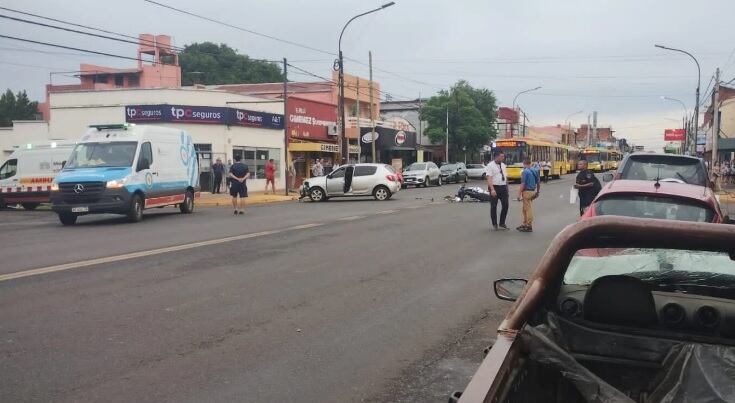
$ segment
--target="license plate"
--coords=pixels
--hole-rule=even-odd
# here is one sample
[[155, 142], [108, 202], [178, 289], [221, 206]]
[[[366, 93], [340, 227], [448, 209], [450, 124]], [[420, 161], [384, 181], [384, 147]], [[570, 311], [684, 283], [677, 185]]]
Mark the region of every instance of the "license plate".
[[81, 207], [73, 207], [71, 210], [71, 212], [76, 213], [88, 212], [90, 207], [84, 206]]

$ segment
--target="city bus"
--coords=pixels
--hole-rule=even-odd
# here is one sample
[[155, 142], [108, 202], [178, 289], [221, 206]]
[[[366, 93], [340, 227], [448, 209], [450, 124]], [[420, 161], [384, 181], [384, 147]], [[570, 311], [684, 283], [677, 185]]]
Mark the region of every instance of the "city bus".
[[528, 158], [533, 162], [540, 162], [547, 161], [551, 164], [550, 177], [559, 177], [570, 172], [570, 161], [575, 153], [575, 148], [562, 144], [539, 140], [524, 138], [522, 139], [503, 139], [495, 141], [495, 148], [503, 151], [505, 155], [505, 162], [507, 166], [507, 173], [508, 179], [516, 181], [520, 180], [523, 167], [523, 159]]
[[612, 170], [617, 170], [620, 162], [621, 161], [623, 156], [622, 153], [616, 150], [609, 150], [608, 154], [609, 156], [609, 169]]
[[588, 168], [594, 172], [603, 172], [607, 170], [609, 165], [609, 154], [608, 150], [604, 148], [594, 147], [587, 147], [581, 151], [580, 159], [582, 157], [588, 161]]
[[580, 149], [576, 147], [571, 145], [566, 146], [567, 150], [567, 173], [573, 173], [577, 171], [577, 165], [580, 158]]

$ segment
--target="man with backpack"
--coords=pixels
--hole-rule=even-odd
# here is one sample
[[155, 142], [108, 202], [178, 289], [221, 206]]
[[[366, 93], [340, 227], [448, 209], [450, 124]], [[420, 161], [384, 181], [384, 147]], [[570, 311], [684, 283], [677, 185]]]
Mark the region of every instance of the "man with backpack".
[[582, 216], [586, 210], [592, 203], [595, 198], [602, 188], [602, 187], [598, 179], [591, 170], [588, 169], [588, 163], [585, 159], [578, 162], [578, 170], [579, 170], [574, 187], [578, 189], [578, 193], [580, 205], [580, 216]]

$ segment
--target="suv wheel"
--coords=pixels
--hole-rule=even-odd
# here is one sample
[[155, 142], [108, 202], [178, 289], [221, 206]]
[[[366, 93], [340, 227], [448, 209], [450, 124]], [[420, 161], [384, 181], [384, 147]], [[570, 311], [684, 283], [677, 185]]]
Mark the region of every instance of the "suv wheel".
[[142, 221], [143, 216], [143, 209], [144, 209], [142, 197], [137, 194], [132, 196], [130, 207], [127, 216], [129, 221], [134, 223]]
[[59, 219], [62, 224], [62, 225], [67, 226], [73, 225], [76, 223], [77, 219], [77, 215], [72, 213], [59, 213], [58, 215]]
[[464, 183], [467, 183], [468, 181], [468, 176], [466, 173], [464, 176]]
[[437, 181], [437, 186], [442, 186], [442, 180], [441, 176], [438, 176]]
[[378, 185], [373, 191], [373, 195], [375, 199], [379, 201], [383, 201], [387, 200], [392, 196], [390, 190], [386, 187], [382, 185]]
[[26, 203], [21, 203], [21, 204], [25, 210], [35, 210], [40, 204], [41, 203], [28, 202]]
[[309, 190], [309, 196], [312, 201], [318, 202], [326, 200], [326, 196], [323, 190], [319, 187], [311, 187]]
[[423, 184], [423, 187], [428, 187], [430, 183], [429, 184], [430, 180], [430, 179], [427, 175], [427, 178], [426, 176]]

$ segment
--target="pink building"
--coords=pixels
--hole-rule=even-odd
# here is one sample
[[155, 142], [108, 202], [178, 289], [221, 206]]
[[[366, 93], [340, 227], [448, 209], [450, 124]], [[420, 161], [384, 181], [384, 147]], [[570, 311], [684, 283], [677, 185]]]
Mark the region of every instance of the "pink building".
[[85, 90], [100, 90], [120, 88], [164, 88], [181, 87], [181, 70], [179, 63], [177, 51], [172, 48], [170, 36], [164, 35], [139, 34], [139, 46], [137, 54], [138, 63], [137, 67], [124, 69], [86, 64], [80, 64], [78, 75], [80, 79], [80, 84], [63, 85], [46, 85], [46, 102], [39, 103], [38, 109], [44, 120], [49, 120], [49, 93], [54, 92]]

